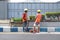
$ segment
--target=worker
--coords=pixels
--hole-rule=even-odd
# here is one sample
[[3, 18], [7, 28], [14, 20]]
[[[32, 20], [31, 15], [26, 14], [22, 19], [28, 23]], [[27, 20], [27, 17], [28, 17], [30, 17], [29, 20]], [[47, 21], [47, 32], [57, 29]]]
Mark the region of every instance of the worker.
[[28, 22], [27, 18], [28, 20], [27, 16], [28, 8], [27, 10], [25, 7], [24, 12], [22, 16], [23, 24], [23, 31], [26, 32], [27, 32], [28, 28], [27, 30], [28, 27], [27, 26], [27, 20]]
[[[34, 23], [34, 27], [33, 32], [40, 32], [40, 24], [42, 17], [41, 10], [37, 10], [37, 13], [36, 18]], [[38, 30], [36, 30], [36, 26], [38, 26]]]

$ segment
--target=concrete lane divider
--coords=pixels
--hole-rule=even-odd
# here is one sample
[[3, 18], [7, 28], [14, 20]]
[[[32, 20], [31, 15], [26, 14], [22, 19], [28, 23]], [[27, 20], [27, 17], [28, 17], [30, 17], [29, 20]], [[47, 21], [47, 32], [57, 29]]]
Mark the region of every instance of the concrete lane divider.
[[47, 27], [49, 33], [50, 32], [55, 32], [55, 27]]
[[[23, 27], [0, 27], [0, 32], [23, 32], [24, 28], [23, 30]], [[40, 27], [40, 32], [60, 32], [60, 27]], [[28, 27], [28, 33], [29, 31], [30, 30], [34, 28], [32, 27]]]
[[60, 27], [56, 27], [55, 30], [55, 32], [60, 32]]

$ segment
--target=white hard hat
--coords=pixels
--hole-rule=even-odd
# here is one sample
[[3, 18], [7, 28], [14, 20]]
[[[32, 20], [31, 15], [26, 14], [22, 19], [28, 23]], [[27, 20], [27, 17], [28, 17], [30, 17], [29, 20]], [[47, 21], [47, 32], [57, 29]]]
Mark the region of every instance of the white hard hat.
[[27, 7], [26, 9], [25, 7], [24, 11], [28, 11]]
[[41, 12], [41, 10], [37, 10], [37, 12]]

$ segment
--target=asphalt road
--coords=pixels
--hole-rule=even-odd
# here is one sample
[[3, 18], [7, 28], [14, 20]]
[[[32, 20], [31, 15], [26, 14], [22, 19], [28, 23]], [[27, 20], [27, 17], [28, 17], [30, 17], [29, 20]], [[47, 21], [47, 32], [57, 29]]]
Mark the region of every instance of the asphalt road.
[[43, 34], [41, 33], [42, 34], [37, 34], [25, 33], [26, 34], [22, 33], [14, 33], [16, 34], [12, 33], [0, 33], [0, 40], [60, 40], [60, 34], [49, 34], [47, 33]]

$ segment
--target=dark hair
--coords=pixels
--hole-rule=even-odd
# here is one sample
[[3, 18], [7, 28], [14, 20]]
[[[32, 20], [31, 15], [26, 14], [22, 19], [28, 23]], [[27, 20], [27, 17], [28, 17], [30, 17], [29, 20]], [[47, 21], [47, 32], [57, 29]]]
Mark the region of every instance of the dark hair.
[[28, 11], [23, 11], [26, 12]]
[[40, 13], [39, 11], [38, 13]]

